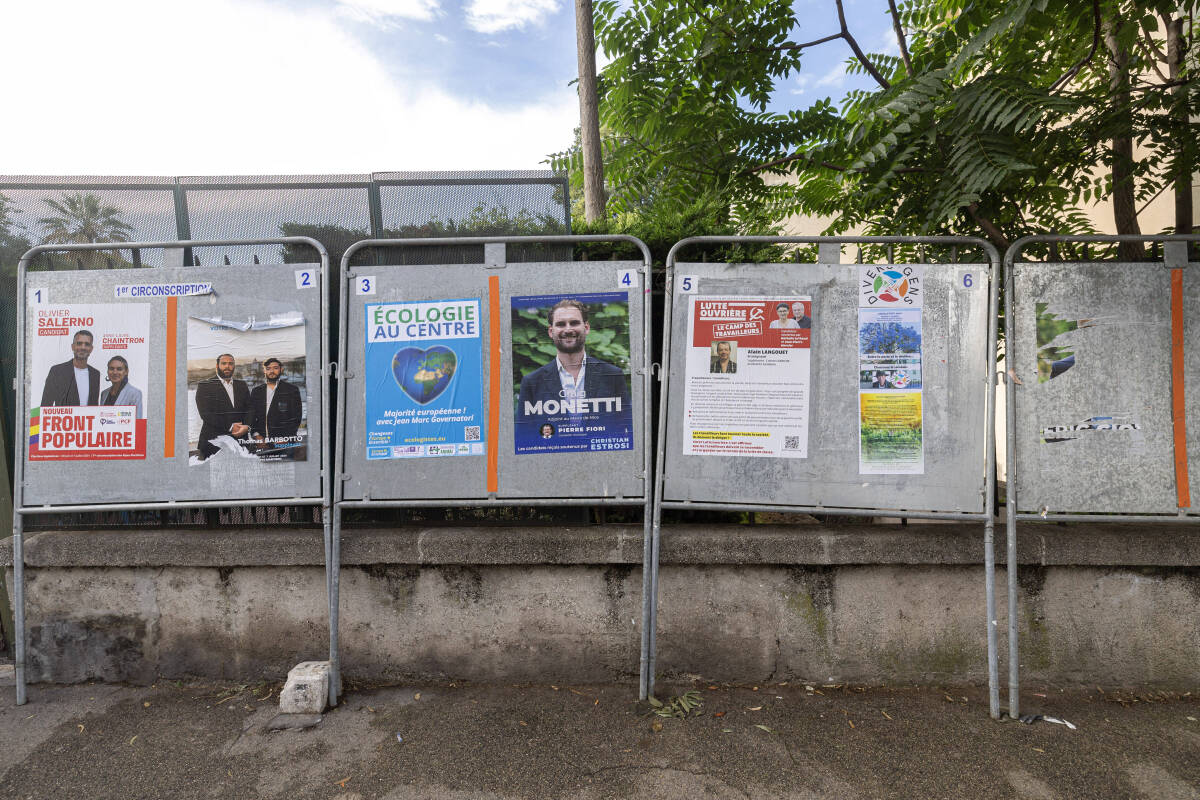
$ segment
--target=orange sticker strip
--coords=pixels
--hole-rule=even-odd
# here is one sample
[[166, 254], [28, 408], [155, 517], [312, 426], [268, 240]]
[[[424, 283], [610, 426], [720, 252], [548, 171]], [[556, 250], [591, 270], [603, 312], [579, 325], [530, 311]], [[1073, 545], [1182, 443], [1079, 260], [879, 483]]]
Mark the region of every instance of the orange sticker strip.
[[1179, 508], [1191, 508], [1188, 465], [1186, 422], [1186, 405], [1184, 352], [1183, 269], [1171, 269], [1171, 321], [1172, 343], [1172, 406], [1177, 503]]
[[166, 358], [164, 400], [164, 428], [163, 435], [164, 447], [163, 456], [169, 459], [174, 457], [175, 432], [176, 374], [176, 351], [177, 329], [178, 297], [168, 297], [167, 302], [166, 337]]
[[487, 492], [492, 493], [498, 492], [498, 451], [500, 404], [501, 370], [502, 357], [500, 343], [500, 291], [499, 276], [489, 276], [489, 348], [490, 360], [488, 394], [487, 455]]

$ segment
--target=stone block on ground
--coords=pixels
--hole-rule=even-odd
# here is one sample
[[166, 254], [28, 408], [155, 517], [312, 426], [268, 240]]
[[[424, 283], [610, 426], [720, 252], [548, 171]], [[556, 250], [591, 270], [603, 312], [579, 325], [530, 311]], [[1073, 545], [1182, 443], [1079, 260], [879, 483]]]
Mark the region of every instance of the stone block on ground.
[[290, 670], [284, 687], [280, 694], [280, 712], [287, 714], [300, 714], [319, 715], [325, 710], [328, 700], [331, 666], [329, 661], [311, 661], [298, 664]]

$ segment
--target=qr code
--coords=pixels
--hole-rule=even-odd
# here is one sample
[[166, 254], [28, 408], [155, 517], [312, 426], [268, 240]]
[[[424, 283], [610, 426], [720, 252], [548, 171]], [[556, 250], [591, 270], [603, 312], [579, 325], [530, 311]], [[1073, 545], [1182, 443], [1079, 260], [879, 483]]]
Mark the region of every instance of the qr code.
[[471, 442], [472, 441], [479, 441], [481, 437], [481, 430], [480, 426], [465, 426], [464, 429], [465, 441]]
[[800, 446], [800, 437], [797, 435], [793, 436], [784, 436], [784, 445], [783, 449], [788, 450], [798, 450]]

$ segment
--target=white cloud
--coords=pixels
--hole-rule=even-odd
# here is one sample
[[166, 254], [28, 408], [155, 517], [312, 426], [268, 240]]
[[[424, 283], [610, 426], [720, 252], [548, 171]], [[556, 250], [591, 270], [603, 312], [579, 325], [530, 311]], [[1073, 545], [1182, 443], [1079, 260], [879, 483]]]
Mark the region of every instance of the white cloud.
[[829, 69], [828, 71], [815, 81], [814, 87], [825, 87], [833, 89], [839, 89], [846, 83], [848, 76], [846, 72], [846, 66], [844, 62], [839, 62]]
[[482, 33], [494, 33], [510, 29], [521, 29], [531, 24], [540, 24], [545, 18], [559, 10], [559, 0], [471, 0], [467, 8], [467, 23], [470, 28]]
[[898, 56], [900, 55], [899, 43], [894, 30], [890, 25], [886, 29], [882, 30], [876, 38], [874, 45], [869, 52], [879, 53], [887, 55]]
[[298, 12], [244, 0], [167, 3], [156, 0], [83, 1], [64, 14], [63, 3], [22, 3], [6, 8], [0, 43], [7, 64], [37, 65], [37, 72], [5, 83], [6, 108], [23, 110], [0, 129], [0, 174], [272, 174], [404, 170], [541, 168], [545, 156], [569, 145], [578, 114], [575, 92], [562, 82], [535, 103], [499, 107], [460, 98], [426, 84], [404, 82], [346, 32], [328, 12]]
[[424, 21], [431, 21], [440, 9], [439, 0], [337, 0], [335, 11], [340, 15], [356, 21], [386, 27], [393, 27], [395, 19], [408, 19]]

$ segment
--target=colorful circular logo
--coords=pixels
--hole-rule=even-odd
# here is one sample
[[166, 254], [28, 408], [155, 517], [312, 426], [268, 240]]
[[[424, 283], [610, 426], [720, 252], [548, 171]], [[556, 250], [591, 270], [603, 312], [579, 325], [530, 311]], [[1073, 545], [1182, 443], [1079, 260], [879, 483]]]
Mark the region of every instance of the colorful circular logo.
[[909, 293], [909, 280], [899, 270], [883, 270], [874, 278], [873, 291], [878, 298], [886, 302], [899, 302]]

